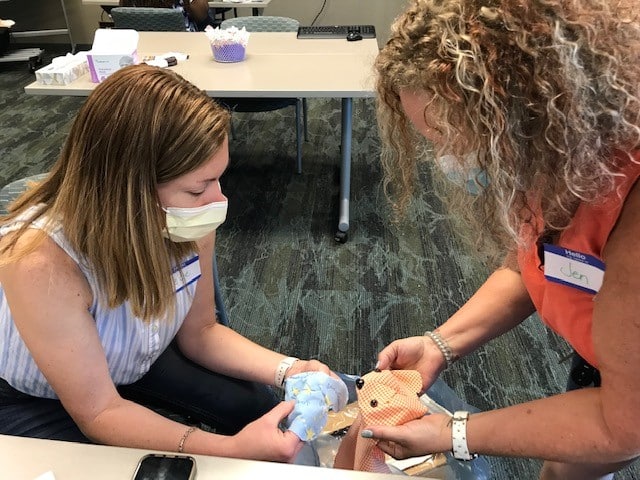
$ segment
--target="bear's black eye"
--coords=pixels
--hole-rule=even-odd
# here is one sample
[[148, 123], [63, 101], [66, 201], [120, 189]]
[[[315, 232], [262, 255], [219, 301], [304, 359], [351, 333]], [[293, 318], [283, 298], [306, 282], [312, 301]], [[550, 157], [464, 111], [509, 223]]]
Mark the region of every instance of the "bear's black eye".
[[362, 388], [364, 385], [364, 380], [362, 378], [358, 378], [355, 383], [355, 384], [358, 389], [362, 389]]
[[378, 404], [377, 400], [373, 399], [370, 403], [371, 407], [376, 408]]

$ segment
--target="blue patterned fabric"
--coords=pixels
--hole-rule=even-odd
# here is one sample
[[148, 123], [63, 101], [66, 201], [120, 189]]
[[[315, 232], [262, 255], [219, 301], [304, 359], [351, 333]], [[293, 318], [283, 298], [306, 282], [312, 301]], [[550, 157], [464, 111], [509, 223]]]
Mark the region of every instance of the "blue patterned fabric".
[[310, 441], [315, 439], [321, 432], [328, 421], [328, 411], [338, 411], [346, 406], [348, 398], [348, 389], [344, 382], [321, 372], [305, 372], [289, 377], [285, 382], [285, 400], [295, 400], [294, 410], [288, 416], [288, 429], [292, 431], [303, 441]]

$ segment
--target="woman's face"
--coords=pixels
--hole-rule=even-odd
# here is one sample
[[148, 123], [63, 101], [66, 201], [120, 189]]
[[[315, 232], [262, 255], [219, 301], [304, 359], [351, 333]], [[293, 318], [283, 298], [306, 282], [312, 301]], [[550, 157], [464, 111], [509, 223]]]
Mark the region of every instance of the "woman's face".
[[162, 207], [192, 208], [227, 200], [221, 191], [220, 178], [226, 169], [229, 161], [228, 141], [226, 137], [220, 148], [214, 153], [212, 157], [196, 169], [172, 180], [158, 185], [158, 194]]

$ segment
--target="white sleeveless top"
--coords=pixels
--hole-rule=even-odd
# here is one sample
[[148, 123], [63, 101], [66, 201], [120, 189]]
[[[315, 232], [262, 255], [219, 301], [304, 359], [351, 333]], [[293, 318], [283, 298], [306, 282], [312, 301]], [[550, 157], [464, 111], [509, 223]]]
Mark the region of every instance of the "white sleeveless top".
[[[47, 224], [46, 219], [42, 218], [31, 223], [33, 228], [44, 230], [78, 265], [88, 282], [93, 293], [93, 303], [90, 308], [90, 313], [94, 319], [100, 340], [104, 349], [111, 377], [115, 385], [125, 385], [135, 382], [148, 372], [151, 366], [173, 339], [191, 307], [200, 271], [198, 256], [194, 254], [174, 270], [173, 278], [176, 284], [176, 308], [173, 318], [159, 318], [146, 322], [132, 314], [128, 301], [113, 310], [98, 303], [99, 287], [91, 269], [69, 245], [59, 224], [52, 226]], [[15, 325], [1, 283], [0, 286], [0, 376], [16, 389], [32, 396], [56, 399], [57, 396], [33, 360]], [[0, 228], [0, 236], [4, 236], [24, 223], [38, 207], [32, 207], [14, 223]], [[42, 315], [47, 315], [46, 305], [42, 305]]]

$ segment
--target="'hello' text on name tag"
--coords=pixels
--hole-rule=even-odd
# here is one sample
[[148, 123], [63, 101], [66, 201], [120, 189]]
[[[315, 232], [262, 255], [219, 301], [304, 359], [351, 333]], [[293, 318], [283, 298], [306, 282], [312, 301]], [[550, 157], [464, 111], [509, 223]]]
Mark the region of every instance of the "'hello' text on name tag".
[[556, 245], [544, 244], [544, 275], [547, 280], [579, 289], [586, 292], [596, 294], [602, 285], [605, 268], [604, 262], [596, 257]]

